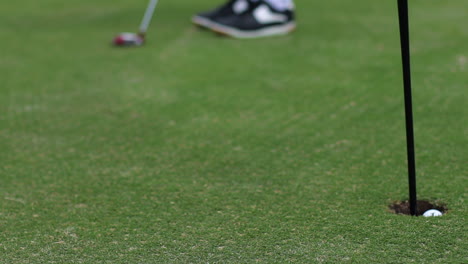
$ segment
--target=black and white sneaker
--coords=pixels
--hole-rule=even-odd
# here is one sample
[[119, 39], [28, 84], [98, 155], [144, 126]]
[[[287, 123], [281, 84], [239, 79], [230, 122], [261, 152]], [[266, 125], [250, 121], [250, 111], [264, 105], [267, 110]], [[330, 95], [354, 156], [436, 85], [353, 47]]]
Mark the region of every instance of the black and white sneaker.
[[206, 28], [212, 29], [214, 24], [214, 20], [219, 17], [224, 17], [242, 14], [250, 9], [251, 2], [248, 0], [230, 0], [223, 5], [211, 10], [199, 13], [192, 17], [192, 22], [197, 25]]
[[242, 0], [235, 1], [235, 5], [237, 1], [247, 1], [248, 3], [247, 8], [241, 12], [226, 13], [226, 15], [219, 15], [215, 16], [211, 19], [209, 28], [218, 33], [237, 38], [254, 38], [278, 35], [283, 35], [293, 31], [296, 27], [294, 16], [294, 7], [281, 11], [276, 10], [265, 1], [263, 0], [252, 1]]

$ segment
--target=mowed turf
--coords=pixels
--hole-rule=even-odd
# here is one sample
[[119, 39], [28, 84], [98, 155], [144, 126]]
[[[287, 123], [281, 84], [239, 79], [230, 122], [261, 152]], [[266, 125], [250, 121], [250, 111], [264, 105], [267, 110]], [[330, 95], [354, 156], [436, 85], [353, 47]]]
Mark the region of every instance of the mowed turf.
[[387, 210], [392, 201], [408, 199], [402, 82], [396, 1], [297, 1], [299, 30], [290, 36], [244, 41], [219, 37], [190, 25], [192, 13], [214, 6], [220, 1], [161, 1], [149, 31], [147, 46], [120, 50], [109, 45], [112, 37], [120, 31], [136, 31], [147, 1], [90, 1], [27, 0], [0, 3], [0, 263], [468, 263], [466, 193], [468, 147], [467, 74], [468, 9], [465, 0], [441, 1], [410, 1], [416, 144], [419, 198], [446, 204], [450, 211], [442, 217], [429, 218], [394, 215]]

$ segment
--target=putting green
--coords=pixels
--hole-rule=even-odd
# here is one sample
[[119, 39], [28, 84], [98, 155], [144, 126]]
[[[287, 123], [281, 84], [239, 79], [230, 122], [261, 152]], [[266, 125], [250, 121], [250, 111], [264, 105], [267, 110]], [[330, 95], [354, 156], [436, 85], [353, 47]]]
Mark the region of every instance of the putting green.
[[408, 199], [402, 79], [396, 1], [297, 1], [298, 30], [289, 36], [243, 41], [219, 37], [191, 26], [191, 14], [216, 5], [215, 1], [161, 1], [149, 31], [146, 46], [121, 50], [110, 45], [112, 38], [121, 31], [135, 32], [145, 9], [146, 1], [90, 1], [27, 0], [0, 4], [0, 162], [0, 263], [418, 263], [466, 263], [466, 171], [468, 114], [466, 109], [467, 59], [466, 1], [410, 1], [416, 147], [419, 198], [446, 204], [449, 212], [442, 217], [414, 218], [390, 213], [388, 207], [393, 201]]

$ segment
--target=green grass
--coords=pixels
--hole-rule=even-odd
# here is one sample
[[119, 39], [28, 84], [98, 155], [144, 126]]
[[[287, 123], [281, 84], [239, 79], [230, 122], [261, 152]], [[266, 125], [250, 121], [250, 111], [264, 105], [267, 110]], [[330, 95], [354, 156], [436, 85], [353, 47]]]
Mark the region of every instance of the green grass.
[[411, 11], [416, 145], [420, 198], [446, 203], [449, 213], [440, 218], [416, 218], [391, 214], [387, 208], [391, 201], [407, 199], [406, 159], [403, 104], [396, 1], [297, 1], [299, 30], [286, 37], [244, 41], [221, 38], [193, 27], [189, 21], [191, 14], [218, 3], [214, 1], [161, 1], [151, 28], [147, 45], [141, 48], [117, 50], [108, 44], [118, 31], [136, 31], [146, 1], [90, 1], [27, 0], [0, 4], [0, 240], [0, 263], [417, 263], [467, 263], [466, 203], [468, 112], [466, 107], [467, 77], [467, 7], [464, 0], [442, 1], [411, 1]]

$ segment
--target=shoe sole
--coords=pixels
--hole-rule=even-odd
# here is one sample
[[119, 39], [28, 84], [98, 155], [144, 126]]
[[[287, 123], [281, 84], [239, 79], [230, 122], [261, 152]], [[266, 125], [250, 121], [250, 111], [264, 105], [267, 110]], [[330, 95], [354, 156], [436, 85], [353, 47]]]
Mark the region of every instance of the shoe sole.
[[213, 22], [211, 20], [198, 16], [194, 16], [192, 19], [192, 23], [193, 23], [198, 26], [209, 29], [212, 29], [213, 25]]
[[296, 26], [296, 22], [290, 22], [282, 25], [274, 26], [269, 27], [258, 30], [250, 31], [244, 31], [234, 28], [226, 26], [198, 16], [194, 16], [192, 19], [192, 22], [197, 25], [211, 30], [216, 33], [227, 36], [241, 39], [258, 38], [272, 36], [285, 35], [295, 30]]

